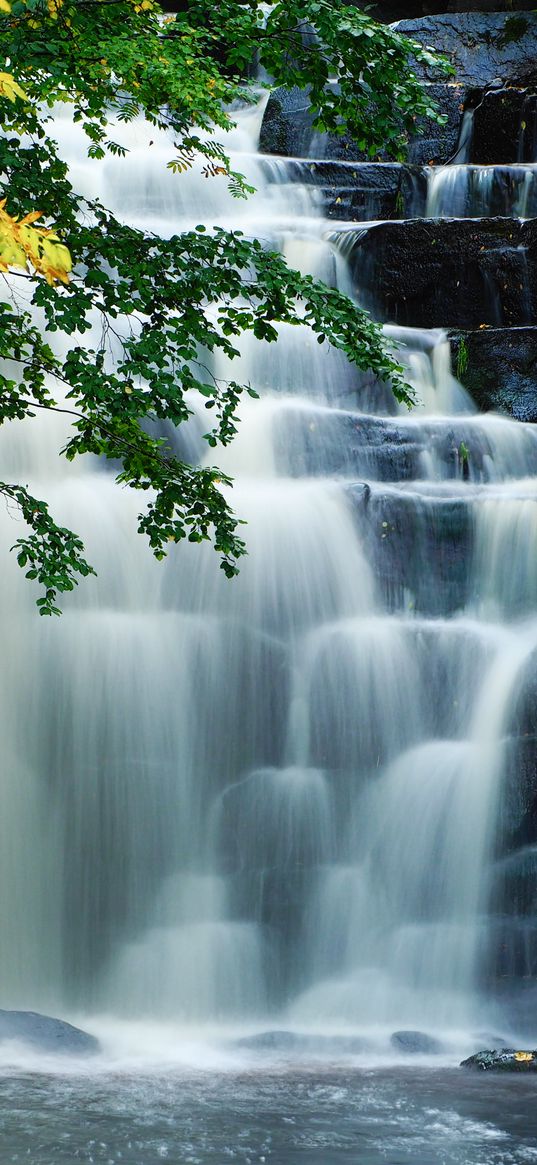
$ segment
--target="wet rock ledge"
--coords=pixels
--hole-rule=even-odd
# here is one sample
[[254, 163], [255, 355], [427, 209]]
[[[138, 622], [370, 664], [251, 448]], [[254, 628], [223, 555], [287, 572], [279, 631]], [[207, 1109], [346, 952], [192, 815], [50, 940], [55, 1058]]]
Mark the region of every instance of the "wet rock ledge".
[[460, 1066], [474, 1071], [517, 1072], [537, 1072], [537, 1051], [517, 1051], [513, 1049], [501, 1049], [479, 1052], [462, 1061]]
[[481, 326], [514, 327], [532, 323], [537, 314], [537, 220], [498, 219], [433, 220], [379, 223], [369, 227], [334, 234], [334, 240], [346, 250], [358, 293], [365, 297], [365, 306], [380, 320], [407, 326], [429, 328], [442, 327], [475, 329]]
[[496, 328], [490, 327], [474, 330], [454, 330], [449, 333], [452, 347], [453, 365], [457, 377], [469, 392], [480, 410], [501, 412], [521, 421], [537, 423], [537, 326], [512, 328]]

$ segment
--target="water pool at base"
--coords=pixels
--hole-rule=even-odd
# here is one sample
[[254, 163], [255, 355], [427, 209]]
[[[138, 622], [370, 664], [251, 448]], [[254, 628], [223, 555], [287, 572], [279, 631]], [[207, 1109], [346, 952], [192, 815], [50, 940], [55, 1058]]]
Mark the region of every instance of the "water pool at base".
[[92, 1162], [104, 1165], [224, 1165], [228, 1162], [240, 1165], [341, 1165], [516, 1165], [537, 1161], [537, 1115], [534, 1078], [471, 1076], [454, 1067], [391, 1067], [370, 1069], [347, 1066], [279, 1064], [261, 1069], [252, 1065], [239, 1071], [156, 1071], [151, 1074], [108, 1071], [67, 1075], [14, 1071], [0, 1077], [0, 1136], [2, 1165], [31, 1161], [32, 1165], [75, 1165]]

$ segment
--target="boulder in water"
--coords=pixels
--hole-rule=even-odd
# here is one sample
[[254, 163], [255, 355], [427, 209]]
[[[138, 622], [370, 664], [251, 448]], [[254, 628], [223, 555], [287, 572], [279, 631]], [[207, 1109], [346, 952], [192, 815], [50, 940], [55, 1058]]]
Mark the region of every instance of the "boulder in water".
[[295, 1033], [284, 1030], [270, 1030], [264, 1032], [256, 1033], [250, 1036], [244, 1037], [237, 1041], [238, 1046], [250, 1049], [266, 1051], [285, 1051], [296, 1048], [299, 1038]]
[[364, 1051], [368, 1044], [360, 1037], [348, 1036], [325, 1036], [316, 1034], [298, 1033], [286, 1030], [268, 1030], [242, 1038], [236, 1042], [236, 1046], [253, 1050], [268, 1052], [291, 1052], [299, 1054], [356, 1055]]
[[477, 1071], [537, 1072], [537, 1051], [532, 1051], [508, 1049], [501, 1048], [479, 1052], [462, 1061], [460, 1066], [466, 1068]]
[[95, 1054], [99, 1049], [99, 1043], [95, 1037], [68, 1023], [59, 1019], [28, 1011], [0, 1010], [0, 1042], [7, 1040], [16, 1040], [28, 1045], [32, 1048], [47, 1053], [56, 1053], [78, 1055], [86, 1055]]
[[391, 1045], [397, 1050], [406, 1054], [438, 1054], [443, 1051], [443, 1047], [440, 1041], [424, 1032], [412, 1030], [401, 1030], [393, 1033], [390, 1040]]

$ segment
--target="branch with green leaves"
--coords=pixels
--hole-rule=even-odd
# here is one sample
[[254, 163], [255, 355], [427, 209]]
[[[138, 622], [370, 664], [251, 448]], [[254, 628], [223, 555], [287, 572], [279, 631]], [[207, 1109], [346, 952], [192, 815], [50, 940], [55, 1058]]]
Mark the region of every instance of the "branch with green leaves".
[[[341, 293], [295, 271], [259, 241], [206, 224], [168, 239], [125, 225], [96, 200], [88, 200], [75, 190], [54, 139], [53, 104], [66, 101], [87, 136], [89, 155], [97, 160], [107, 153], [121, 157], [126, 147], [112, 137], [110, 118], [122, 125], [142, 115], [155, 127], [169, 131], [171, 168], [181, 173], [198, 154], [205, 159], [208, 182], [226, 175], [234, 195], [245, 196], [250, 188], [230, 167], [220, 136], [233, 122], [232, 103], [253, 98], [254, 86], [245, 80], [255, 55], [279, 85], [297, 85], [308, 91], [320, 128], [353, 134], [374, 154], [381, 144], [396, 156], [417, 115], [437, 115], [408, 64], [412, 55], [423, 58], [424, 50], [355, 9], [325, 0], [277, 3], [268, 10], [255, 0], [226, 0], [217, 11], [204, 0], [187, 0], [176, 17], [164, 19], [154, 0], [2, 0], [0, 29], [6, 60], [26, 99], [0, 92], [2, 192], [14, 221], [39, 209], [45, 230], [58, 225], [76, 266], [67, 284], [10, 274], [0, 306], [0, 376], [0, 421], [29, 420], [40, 409], [72, 412], [72, 432], [61, 452], [70, 459], [88, 452], [120, 463], [117, 481], [143, 492], [148, 502], [137, 523], [159, 559], [173, 542], [213, 540], [226, 575], [234, 575], [245, 546], [222, 486], [229, 482], [216, 468], [186, 464], [172, 454], [161, 427], [182, 424], [191, 416], [191, 393], [197, 392], [210, 422], [205, 437], [210, 449], [230, 442], [237, 429], [237, 406], [244, 391], [255, 397], [256, 388], [237, 379], [218, 380], [209, 367], [213, 352], [239, 362], [241, 336], [250, 332], [261, 341], [275, 342], [280, 324], [309, 326], [319, 341], [341, 349], [355, 366], [391, 383], [397, 399], [411, 404], [411, 392], [377, 325]], [[38, 605], [43, 614], [58, 613], [57, 595], [91, 572], [78, 537], [55, 524], [44, 502], [32, 498], [23, 487], [4, 483], [0, 491], [18, 505], [32, 533], [17, 543], [19, 562], [44, 591]], [[53, 351], [56, 332], [70, 338], [62, 357]], [[93, 326], [96, 318], [102, 321], [99, 339]]]

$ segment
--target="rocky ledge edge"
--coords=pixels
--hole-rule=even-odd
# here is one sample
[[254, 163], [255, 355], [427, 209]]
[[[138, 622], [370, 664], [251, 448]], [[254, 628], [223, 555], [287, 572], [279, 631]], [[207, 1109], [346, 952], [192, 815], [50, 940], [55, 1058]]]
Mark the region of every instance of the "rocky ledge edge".
[[537, 1050], [494, 1049], [479, 1052], [462, 1061], [460, 1067], [476, 1071], [528, 1072], [537, 1072]]

